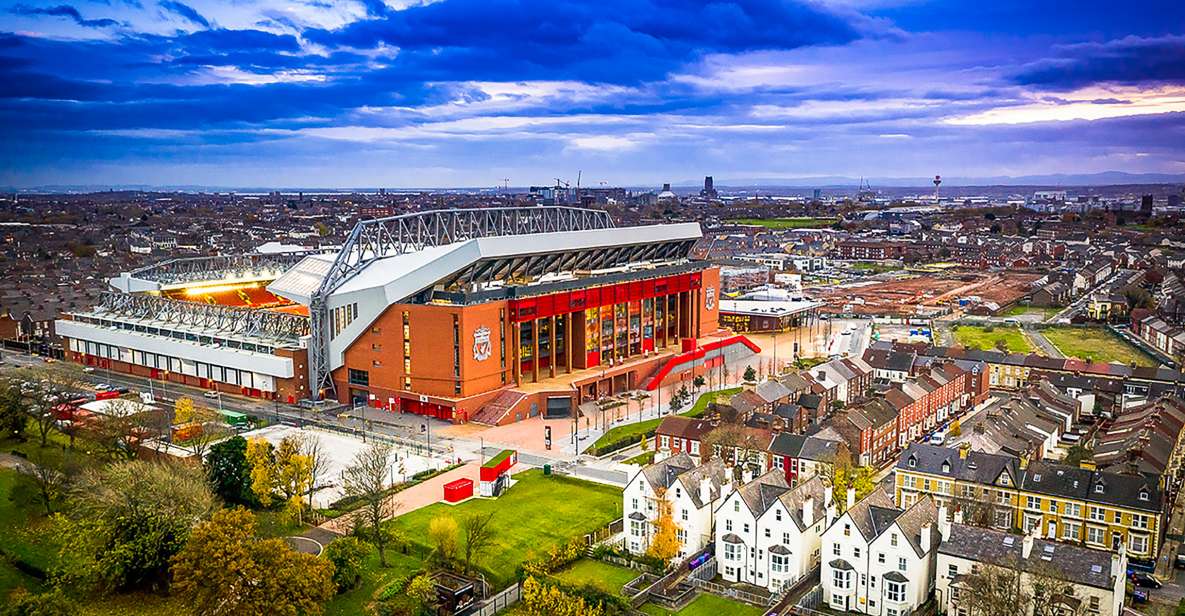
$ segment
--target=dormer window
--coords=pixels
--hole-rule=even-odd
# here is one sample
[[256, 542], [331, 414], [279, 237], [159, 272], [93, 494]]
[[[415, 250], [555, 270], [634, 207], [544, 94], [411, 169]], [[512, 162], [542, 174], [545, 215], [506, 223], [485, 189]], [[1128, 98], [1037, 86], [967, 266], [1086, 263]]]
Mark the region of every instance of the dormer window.
[[950, 470], [951, 466], [949, 461], [944, 460], [942, 464], [941, 469], [943, 473], [947, 473], [951, 471]]
[[1150, 496], [1149, 491], [1145, 488], [1141, 488], [1138, 496], [1140, 501], [1148, 501]]
[[908, 459], [907, 463], [909, 467], [914, 468], [912, 467], [916, 467], [917, 462], [916, 457], [911, 455]]
[[1035, 482], [1040, 482], [1041, 480], [1041, 475], [1042, 474], [1038, 473], [1034, 475], [1033, 480]]
[[1095, 485], [1095, 492], [1100, 494], [1104, 492], [1104, 487], [1102, 483], [1099, 483]]

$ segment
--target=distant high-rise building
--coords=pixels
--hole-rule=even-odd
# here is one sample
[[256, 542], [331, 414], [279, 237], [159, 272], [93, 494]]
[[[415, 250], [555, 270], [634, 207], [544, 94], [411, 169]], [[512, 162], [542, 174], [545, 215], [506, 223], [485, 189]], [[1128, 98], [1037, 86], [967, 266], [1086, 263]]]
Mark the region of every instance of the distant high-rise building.
[[712, 176], [705, 176], [704, 187], [700, 192], [700, 196], [705, 198], [714, 199], [718, 197], [718, 193], [714, 187], [713, 178]]
[[821, 199], [822, 194], [821, 189], [817, 188], [816, 187], [813, 191], [813, 200], [818, 201], [822, 200]]
[[1152, 194], [1146, 194], [1141, 197], [1141, 210], [1142, 212], [1150, 215], [1153, 210], [1153, 204], [1154, 198]]
[[664, 183], [662, 189], [657, 196], [658, 201], [663, 201], [676, 200], [677, 196], [671, 189], [671, 185], [668, 183]]

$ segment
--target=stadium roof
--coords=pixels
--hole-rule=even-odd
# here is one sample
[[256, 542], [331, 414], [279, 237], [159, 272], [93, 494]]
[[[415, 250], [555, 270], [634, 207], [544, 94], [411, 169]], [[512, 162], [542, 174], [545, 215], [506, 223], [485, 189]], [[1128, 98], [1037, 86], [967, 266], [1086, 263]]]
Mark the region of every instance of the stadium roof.
[[[438, 246], [430, 246], [373, 261], [333, 292], [337, 296], [382, 289], [388, 305], [403, 301], [419, 292], [456, 275], [481, 262], [519, 257], [604, 252], [628, 246], [650, 247], [668, 244], [687, 244], [687, 248], [702, 236], [698, 223], [671, 224], [475, 238]], [[319, 254], [308, 256], [268, 286], [268, 290], [277, 295], [307, 305], [329, 270], [336, 254]], [[618, 267], [645, 261], [645, 253], [623, 251], [597, 265], [605, 267]], [[556, 258], [553, 272], [535, 272], [541, 274], [562, 272], [564, 265]], [[677, 258], [686, 258], [683, 250]]]

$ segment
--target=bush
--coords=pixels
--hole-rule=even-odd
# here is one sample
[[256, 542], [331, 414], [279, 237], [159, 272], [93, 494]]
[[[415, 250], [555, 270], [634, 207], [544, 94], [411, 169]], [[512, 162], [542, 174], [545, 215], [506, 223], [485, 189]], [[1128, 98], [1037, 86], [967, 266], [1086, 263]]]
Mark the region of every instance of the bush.
[[333, 580], [339, 594], [357, 586], [361, 579], [364, 559], [368, 553], [368, 548], [356, 538], [351, 536], [346, 536], [333, 541], [326, 546], [323, 555], [327, 559], [334, 564]]
[[4, 616], [72, 616], [78, 613], [78, 607], [58, 590], [48, 592], [40, 594], [32, 594], [23, 588], [19, 588], [7, 598], [7, 602], [0, 614]]

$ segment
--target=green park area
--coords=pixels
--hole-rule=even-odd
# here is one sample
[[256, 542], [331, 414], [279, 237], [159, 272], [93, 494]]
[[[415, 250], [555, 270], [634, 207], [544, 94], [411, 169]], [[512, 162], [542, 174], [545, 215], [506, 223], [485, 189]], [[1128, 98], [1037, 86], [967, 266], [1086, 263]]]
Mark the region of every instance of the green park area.
[[620, 516], [621, 492], [619, 488], [558, 476], [546, 476], [538, 469], [515, 475], [516, 484], [497, 499], [473, 499], [455, 506], [436, 504], [407, 513], [388, 523], [413, 546], [412, 553], [427, 556], [434, 547], [430, 542], [429, 524], [438, 516], [450, 516], [459, 523], [465, 516], [493, 514], [491, 525], [492, 542], [486, 560], [477, 564], [489, 581], [499, 588], [513, 581], [517, 567], [525, 561], [541, 556], [554, 547], [605, 526]]
[[726, 614], [730, 616], [760, 616], [766, 610], [743, 603], [709, 594], [701, 594], [680, 611], [673, 612], [651, 604], [642, 605], [642, 611], [652, 616], [721, 616]]
[[1006, 309], [1001, 315], [1005, 317], [1037, 316], [1044, 320], [1050, 318], [1058, 313], [1063, 308], [1053, 307], [1042, 307], [1016, 304]]
[[1098, 362], [1130, 364], [1134, 363], [1139, 366], [1156, 366], [1157, 362], [1107, 329], [1098, 327], [1055, 326], [1039, 330], [1063, 355]]
[[613, 595], [622, 595], [622, 587], [644, 573], [638, 570], [619, 566], [602, 561], [583, 558], [551, 575], [561, 582], [573, 587], [590, 586], [602, 592]]
[[1033, 353], [1035, 349], [1018, 326], [982, 326], [960, 325], [954, 327], [952, 334], [957, 344], [970, 348], [984, 350], [1001, 350], [1001, 346], [1009, 353]]
[[793, 217], [789, 218], [771, 218], [767, 219], [751, 218], [745, 218], [729, 220], [728, 222], [743, 225], [755, 225], [774, 230], [807, 229], [824, 228], [829, 227], [837, 222], [837, 218], [800, 217]]
[[[607, 453], [640, 442], [643, 436], [652, 437], [661, 421], [661, 417], [611, 428], [591, 446], [587, 452], [596, 455]], [[738, 387], [706, 393], [700, 397], [694, 405], [678, 414], [687, 417], [697, 417], [706, 412], [708, 405], [718, 399], [727, 399], [742, 390]]]

